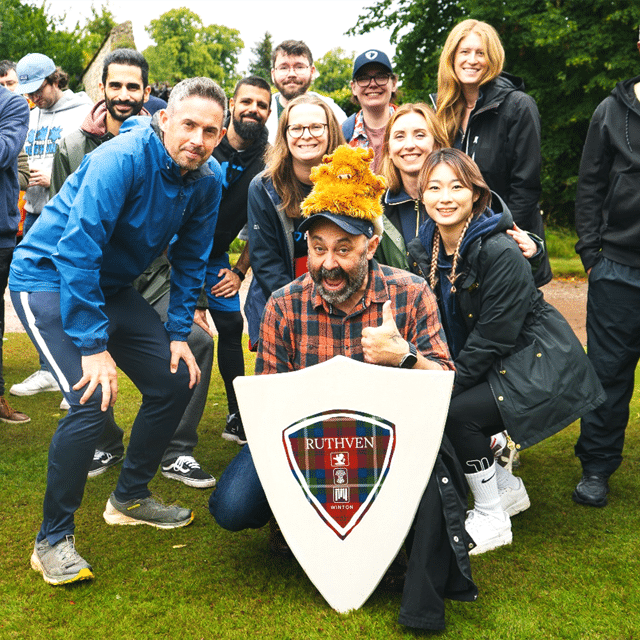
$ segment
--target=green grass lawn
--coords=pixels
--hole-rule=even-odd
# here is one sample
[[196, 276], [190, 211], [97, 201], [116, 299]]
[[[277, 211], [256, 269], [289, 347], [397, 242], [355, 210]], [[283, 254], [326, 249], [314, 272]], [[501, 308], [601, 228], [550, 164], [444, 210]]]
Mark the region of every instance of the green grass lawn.
[[[40, 521], [48, 445], [59, 416], [59, 393], [47, 393], [29, 398], [11, 399], [15, 407], [28, 413], [33, 420], [25, 426], [1, 425], [3, 446], [0, 455], [0, 537], [3, 546], [0, 556], [0, 639], [178, 638], [182, 639], [253, 638], [295, 639], [318, 638], [345, 639], [434, 637], [471, 640], [573, 638], [582, 640], [639, 638], [640, 621], [638, 535], [640, 474], [638, 425], [640, 407], [635, 397], [622, 467], [612, 478], [610, 504], [602, 510], [576, 506], [569, 496], [581, 473], [573, 453], [577, 424], [523, 454], [521, 472], [533, 504], [529, 510], [513, 519], [514, 543], [509, 547], [472, 559], [474, 577], [481, 591], [477, 603], [447, 602], [447, 631], [422, 635], [397, 624], [400, 594], [377, 590], [360, 610], [344, 615], [332, 611], [294, 560], [275, 559], [269, 554], [266, 530], [228, 533], [217, 526], [207, 511], [209, 491], [193, 489], [157, 476], [150, 489], [166, 502], [176, 502], [195, 509], [196, 519], [190, 527], [165, 532], [146, 527], [109, 527], [101, 514], [117, 478], [115, 470], [88, 481], [83, 503], [76, 516], [77, 549], [93, 564], [96, 580], [63, 587], [50, 587], [29, 566], [29, 558]], [[239, 447], [220, 438], [226, 410], [221, 378], [214, 374], [196, 456], [205, 469], [219, 476]], [[35, 352], [25, 334], [9, 334], [5, 343], [5, 374], [8, 386], [32, 372], [38, 364]], [[140, 401], [136, 389], [121, 375], [116, 417], [127, 431]], [[253, 356], [247, 354], [247, 371], [253, 370]]]

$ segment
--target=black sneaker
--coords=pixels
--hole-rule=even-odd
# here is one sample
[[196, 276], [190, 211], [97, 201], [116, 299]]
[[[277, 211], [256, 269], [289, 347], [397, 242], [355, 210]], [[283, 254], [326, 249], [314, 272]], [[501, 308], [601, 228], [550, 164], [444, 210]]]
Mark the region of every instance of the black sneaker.
[[225, 439], [229, 441], [237, 442], [238, 445], [243, 445], [247, 443], [247, 441], [241, 418], [239, 413], [228, 414], [225, 428], [221, 436]]
[[113, 455], [110, 453], [96, 449], [94, 455], [88, 474], [88, 477], [93, 477], [98, 476], [104, 473], [109, 469], [123, 460], [123, 455]]
[[189, 486], [197, 488], [206, 488], [215, 486], [217, 480], [210, 474], [206, 473], [192, 456], [181, 456], [176, 459], [170, 461], [166, 464], [162, 464], [162, 475], [167, 478], [177, 480]]
[[599, 474], [591, 474], [583, 473], [582, 478], [578, 484], [572, 495], [573, 500], [579, 504], [596, 507], [603, 507], [607, 505], [607, 494], [609, 493], [608, 478]]

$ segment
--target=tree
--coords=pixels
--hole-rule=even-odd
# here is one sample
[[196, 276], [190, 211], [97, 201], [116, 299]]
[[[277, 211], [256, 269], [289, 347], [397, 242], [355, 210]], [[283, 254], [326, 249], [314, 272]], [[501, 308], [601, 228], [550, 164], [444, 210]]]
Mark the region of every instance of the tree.
[[250, 49], [254, 57], [250, 62], [248, 70], [250, 74], [259, 76], [270, 82], [271, 64], [271, 59], [273, 48], [272, 37], [268, 30], [261, 41], [257, 43], [255, 47]]
[[450, 29], [463, 18], [475, 18], [492, 24], [500, 34], [506, 53], [505, 70], [524, 78], [527, 90], [536, 100], [541, 114], [543, 135], [542, 206], [549, 220], [564, 226], [573, 226], [573, 207], [579, 161], [589, 121], [597, 105], [619, 81], [638, 75], [637, 29], [638, 21], [636, 0], [512, 0], [505, 2], [490, 0], [463, 0], [459, 2], [424, 0], [383, 0], [368, 8], [353, 31], [364, 33], [381, 26], [393, 28], [392, 40], [397, 46], [395, 65], [401, 78], [404, 94], [410, 99], [425, 99], [427, 93], [437, 89], [437, 64], [442, 46]]
[[3, 58], [17, 61], [27, 54], [33, 52], [42, 52], [50, 57], [69, 74], [72, 88], [79, 82], [84, 67], [83, 42], [78, 26], [71, 32], [64, 31], [61, 26], [65, 16], [54, 18], [47, 15], [45, 3], [39, 6], [18, 0], [3, 0], [0, 4], [0, 49]]
[[150, 81], [155, 82], [167, 82], [172, 84], [188, 77], [199, 76], [206, 76], [216, 80], [227, 92], [231, 91], [239, 78], [236, 71], [239, 54], [244, 46], [237, 30], [218, 25], [205, 26], [198, 15], [186, 8], [172, 9], [153, 21], [145, 28], [156, 44], [149, 47], [143, 52], [150, 65]]
[[358, 108], [350, 100], [352, 94], [349, 84], [351, 80], [355, 51], [348, 55], [342, 48], [338, 47], [330, 50], [321, 58], [315, 61], [315, 65], [318, 72], [318, 76], [313, 83], [312, 89], [317, 92], [329, 96], [334, 99], [347, 114], [355, 112]]
[[93, 4], [91, 7], [91, 17], [87, 19], [85, 24], [81, 31], [83, 39], [83, 46], [85, 53], [85, 63], [87, 65], [101, 46], [104, 40], [110, 33], [117, 23], [113, 14], [106, 6], [101, 6], [100, 13]]

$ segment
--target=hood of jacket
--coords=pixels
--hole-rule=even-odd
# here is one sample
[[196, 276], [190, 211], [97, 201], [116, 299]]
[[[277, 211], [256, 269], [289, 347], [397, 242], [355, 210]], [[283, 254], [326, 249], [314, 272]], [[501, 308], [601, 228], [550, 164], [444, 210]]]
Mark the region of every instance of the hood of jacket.
[[[460, 248], [460, 258], [463, 260], [469, 248], [477, 239], [503, 232], [513, 227], [513, 220], [510, 212], [502, 200], [494, 196], [493, 209], [489, 208], [473, 219], [468, 228]], [[430, 261], [436, 224], [430, 218], [420, 227], [418, 236], [422, 245], [426, 251]], [[441, 255], [439, 259], [439, 267], [448, 269], [451, 265], [447, 262], [441, 244]]]
[[93, 102], [90, 98], [84, 91], [75, 93], [68, 89], [63, 91], [61, 98], [49, 109], [41, 109], [41, 114], [55, 113], [59, 113], [79, 107], [84, 105], [93, 104]]
[[513, 75], [503, 71], [498, 77], [480, 88], [481, 94], [480, 103], [475, 113], [486, 108], [494, 108], [501, 104], [509, 94], [515, 91], [525, 91], [524, 81], [519, 77]]
[[[107, 132], [107, 124], [106, 119], [108, 111], [104, 99], [97, 102], [85, 118], [81, 126], [82, 132], [87, 136], [102, 141], [103, 138], [108, 139], [113, 136]], [[150, 116], [149, 112], [144, 108], [136, 115], [143, 116]]]

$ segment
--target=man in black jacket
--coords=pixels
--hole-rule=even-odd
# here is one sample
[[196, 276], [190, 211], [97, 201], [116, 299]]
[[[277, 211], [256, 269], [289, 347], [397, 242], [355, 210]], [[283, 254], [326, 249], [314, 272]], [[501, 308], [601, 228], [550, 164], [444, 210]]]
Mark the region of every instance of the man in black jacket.
[[581, 161], [576, 201], [576, 227], [579, 238], [576, 247], [589, 278], [587, 313], [587, 352], [607, 394], [606, 402], [582, 419], [580, 436], [574, 450], [582, 463], [583, 475], [572, 496], [580, 504], [599, 507], [607, 505], [608, 479], [621, 464], [625, 432], [629, 414], [629, 404], [634, 388], [634, 373], [640, 357], [640, 213], [640, 76], [618, 83], [610, 95], [597, 107], [590, 124]]
[[[207, 299], [208, 309], [218, 332], [218, 365], [225, 384], [229, 412], [222, 438], [242, 444], [246, 441], [232, 382], [235, 377], [244, 375], [244, 360], [242, 346], [243, 319], [240, 310], [239, 289], [249, 267], [249, 247], [247, 243], [234, 268], [230, 268], [228, 252], [230, 244], [240, 233], [247, 222], [247, 197], [249, 185], [254, 176], [264, 169], [264, 155], [268, 142], [265, 124], [270, 114], [271, 93], [269, 84], [260, 76], [248, 76], [239, 81], [229, 102], [230, 114], [227, 124], [227, 132], [219, 146], [214, 150], [214, 156], [220, 164], [224, 175], [223, 190], [212, 251], [207, 272]], [[209, 332], [205, 309], [199, 308], [196, 314], [196, 322]]]

